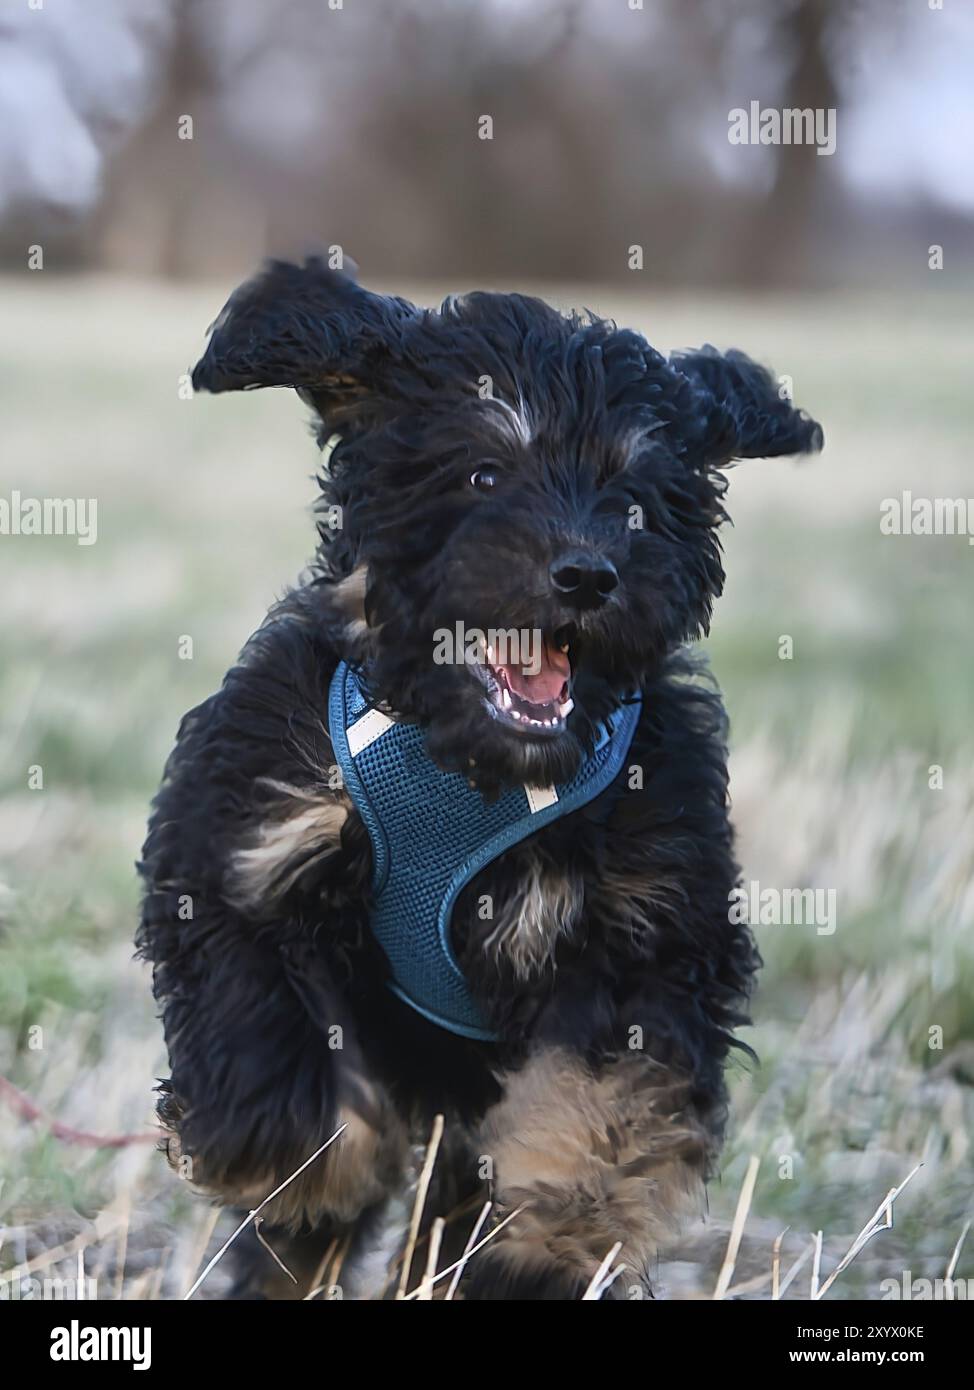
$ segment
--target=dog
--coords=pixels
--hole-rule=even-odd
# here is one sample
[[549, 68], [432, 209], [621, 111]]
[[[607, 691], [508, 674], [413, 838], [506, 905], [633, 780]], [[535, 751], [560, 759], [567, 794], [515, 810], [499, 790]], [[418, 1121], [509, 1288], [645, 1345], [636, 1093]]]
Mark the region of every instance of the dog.
[[248, 1212], [287, 1182], [261, 1212], [265, 1233], [240, 1260], [234, 1297], [302, 1297], [327, 1279], [346, 1297], [379, 1298], [416, 1287], [403, 1246], [424, 1143], [445, 1117], [419, 1231], [425, 1250], [432, 1217], [445, 1218], [438, 1274], [463, 1251], [486, 1202], [490, 1206], [456, 1293], [466, 1300], [578, 1300], [612, 1249], [624, 1270], [605, 1298], [652, 1297], [659, 1251], [700, 1213], [727, 1119], [724, 1067], [760, 961], [749, 930], [728, 908], [739, 877], [728, 814], [725, 716], [719, 693], [690, 645], [706, 632], [724, 580], [720, 542], [728, 466], [736, 460], [820, 450], [822, 427], [780, 395], [775, 378], [741, 352], [709, 348], [663, 357], [637, 333], [518, 294], [472, 292], [432, 310], [374, 293], [313, 257], [301, 265], [273, 261], [227, 301], [192, 377], [197, 392], [288, 386], [311, 408], [323, 460], [315, 506], [319, 543], [307, 576], [267, 616], [216, 694], [184, 717], [152, 813], [140, 865], [145, 890], [137, 946], [151, 964], [171, 1062], [157, 1105], [171, 1162], [202, 1191]]

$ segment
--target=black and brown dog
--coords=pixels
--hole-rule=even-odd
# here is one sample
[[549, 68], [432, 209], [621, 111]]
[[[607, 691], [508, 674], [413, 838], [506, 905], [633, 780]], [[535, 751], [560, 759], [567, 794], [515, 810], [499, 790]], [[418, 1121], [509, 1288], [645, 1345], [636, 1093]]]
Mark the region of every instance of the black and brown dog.
[[[265, 1210], [272, 1246], [306, 1285], [336, 1236], [343, 1241], [348, 1296], [381, 1296], [374, 1252], [398, 1229], [418, 1150], [438, 1112], [447, 1122], [426, 1214], [448, 1216], [461, 1249], [485, 1196], [492, 1198], [491, 1221], [519, 1212], [470, 1262], [459, 1290], [468, 1299], [577, 1299], [617, 1241], [626, 1271], [607, 1296], [649, 1295], [656, 1251], [701, 1204], [726, 1117], [723, 1067], [759, 960], [747, 927], [729, 920], [729, 896], [738, 878], [728, 820], [724, 714], [718, 694], [685, 650], [706, 629], [724, 578], [718, 536], [730, 461], [820, 449], [821, 428], [780, 396], [774, 378], [741, 353], [706, 349], [664, 359], [637, 334], [515, 294], [472, 293], [431, 310], [377, 295], [314, 259], [303, 266], [274, 263], [231, 298], [192, 377], [200, 391], [290, 386], [312, 407], [323, 447], [318, 552], [308, 578], [270, 613], [217, 693], [185, 717], [156, 800], [141, 866], [146, 888], [139, 946], [152, 965], [172, 1064], [159, 1106], [172, 1157], [201, 1188], [231, 1205], [253, 1208], [345, 1123], [343, 1135]], [[390, 729], [413, 741], [393, 768], [396, 858], [419, 853], [426, 868], [377, 931], [376, 817], [342, 770]], [[462, 629], [537, 635], [532, 661], [484, 646], [434, 660], [437, 639]], [[256, 1297], [284, 1279], [257, 1246], [237, 1292]], [[425, 1005], [409, 953], [428, 949], [436, 916], [446, 924]], [[336, 671], [352, 675], [360, 732], [336, 728]], [[433, 865], [449, 844], [468, 865], [447, 902]], [[454, 1026], [432, 1006], [450, 970], [468, 1019]], [[484, 811], [492, 853], [465, 854], [464, 817], [480, 852]], [[517, 823], [497, 840], [488, 817], [506, 806]], [[584, 781], [616, 739], [612, 776]]]

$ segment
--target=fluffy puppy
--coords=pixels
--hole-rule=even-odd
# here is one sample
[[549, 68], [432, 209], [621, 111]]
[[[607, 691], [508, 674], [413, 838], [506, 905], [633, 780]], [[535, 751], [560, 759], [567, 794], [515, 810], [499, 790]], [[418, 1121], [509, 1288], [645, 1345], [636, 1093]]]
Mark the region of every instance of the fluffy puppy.
[[[433, 1115], [446, 1116], [446, 1135], [425, 1213], [454, 1216], [447, 1233], [461, 1248], [483, 1199], [493, 1199], [491, 1221], [519, 1213], [468, 1265], [460, 1295], [478, 1299], [578, 1299], [617, 1240], [626, 1269], [608, 1297], [648, 1295], [656, 1251], [701, 1204], [725, 1120], [724, 1064], [759, 960], [748, 929], [728, 917], [737, 875], [728, 820], [724, 709], [686, 648], [706, 630], [724, 579], [719, 545], [728, 465], [734, 460], [820, 449], [821, 427], [780, 397], [774, 378], [742, 353], [704, 349], [664, 358], [636, 333], [517, 294], [471, 293], [431, 310], [375, 294], [314, 259], [302, 266], [274, 262], [231, 297], [192, 376], [197, 391], [291, 387], [312, 410], [323, 448], [316, 559], [306, 581], [273, 609], [215, 695], [184, 717], [153, 811], [141, 866], [145, 889], [139, 948], [152, 963], [172, 1067], [158, 1106], [172, 1160], [205, 1192], [249, 1209], [291, 1174], [342, 1124], [342, 1136], [264, 1211], [276, 1251], [299, 1277], [298, 1294], [328, 1275], [322, 1252], [341, 1250], [345, 1295], [378, 1298], [388, 1286], [384, 1261]], [[367, 811], [351, 764], [397, 739], [388, 811]], [[421, 862], [395, 912], [382, 910], [389, 848], [372, 821], [397, 817], [392, 859], [400, 876]], [[286, 1282], [258, 1245], [236, 1288], [241, 1297], [276, 1293]], [[360, 728], [336, 728], [335, 680], [354, 677]], [[447, 897], [440, 881], [449, 852], [466, 860]], [[499, 652], [491, 633], [520, 635], [530, 652]], [[449, 983], [467, 1022], [434, 1007]], [[429, 999], [414, 985], [431, 939]], [[497, 840], [488, 818], [506, 813], [518, 823]]]

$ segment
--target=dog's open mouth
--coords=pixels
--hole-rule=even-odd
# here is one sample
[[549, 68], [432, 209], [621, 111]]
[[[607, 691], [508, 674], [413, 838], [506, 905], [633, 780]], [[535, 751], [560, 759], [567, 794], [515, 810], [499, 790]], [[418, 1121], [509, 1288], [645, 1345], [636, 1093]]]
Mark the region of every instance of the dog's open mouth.
[[571, 693], [572, 667], [570, 653], [571, 630], [565, 626], [549, 636], [538, 633], [534, 648], [525, 660], [503, 662], [493, 648], [487, 647], [484, 661], [477, 664], [477, 673], [485, 688], [487, 708], [496, 719], [523, 734], [544, 737], [560, 734], [573, 707]]

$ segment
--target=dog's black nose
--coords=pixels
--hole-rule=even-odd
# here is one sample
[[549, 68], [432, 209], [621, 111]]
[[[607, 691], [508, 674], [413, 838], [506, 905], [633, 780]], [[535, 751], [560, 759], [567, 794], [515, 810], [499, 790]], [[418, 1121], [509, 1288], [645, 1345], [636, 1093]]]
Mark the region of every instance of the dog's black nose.
[[593, 554], [579, 551], [560, 556], [551, 566], [549, 572], [553, 587], [566, 603], [580, 608], [597, 606], [603, 602], [619, 583], [618, 573], [612, 562]]

